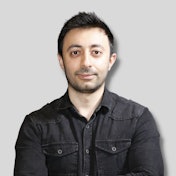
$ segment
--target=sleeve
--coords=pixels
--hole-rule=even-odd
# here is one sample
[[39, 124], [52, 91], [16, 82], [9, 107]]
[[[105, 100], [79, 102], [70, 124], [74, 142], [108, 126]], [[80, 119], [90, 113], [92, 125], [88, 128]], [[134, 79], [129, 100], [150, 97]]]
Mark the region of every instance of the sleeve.
[[146, 108], [142, 114], [138, 119], [136, 125], [134, 136], [132, 140], [132, 144], [130, 149], [129, 152], [128, 158], [128, 162], [130, 173], [127, 174], [123, 176], [164, 176], [164, 172], [163, 161], [160, 146], [160, 137], [156, 124], [152, 115], [148, 109]]
[[21, 126], [16, 143], [15, 147], [16, 153], [14, 171], [14, 176], [48, 176], [47, 169], [45, 162], [45, 157], [42, 151], [41, 142], [41, 133], [39, 129], [35, 123], [33, 121], [30, 115], [26, 116]]

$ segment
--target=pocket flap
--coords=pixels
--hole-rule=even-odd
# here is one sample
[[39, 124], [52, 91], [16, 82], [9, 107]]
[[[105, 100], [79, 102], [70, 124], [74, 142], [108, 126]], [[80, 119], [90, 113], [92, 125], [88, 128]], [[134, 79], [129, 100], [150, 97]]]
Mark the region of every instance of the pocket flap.
[[65, 143], [50, 144], [46, 146], [43, 147], [43, 152], [47, 155], [49, 155], [61, 157], [75, 152], [78, 151], [78, 143], [74, 142], [66, 142], [68, 143], [63, 142]]
[[128, 148], [129, 148], [129, 147], [131, 144], [131, 140], [129, 139], [121, 139], [119, 140], [114, 141], [110, 140], [105, 141], [101, 140], [97, 140], [95, 143], [96, 148], [112, 154], [121, 152], [122, 151]]

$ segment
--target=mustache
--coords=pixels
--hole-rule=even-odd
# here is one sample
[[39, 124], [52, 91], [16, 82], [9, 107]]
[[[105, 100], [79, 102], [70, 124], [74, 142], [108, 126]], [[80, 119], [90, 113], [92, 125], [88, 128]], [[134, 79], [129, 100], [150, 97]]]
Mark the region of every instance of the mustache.
[[89, 68], [81, 68], [81, 69], [75, 72], [75, 74], [92, 74], [97, 75], [97, 74], [93, 69]]

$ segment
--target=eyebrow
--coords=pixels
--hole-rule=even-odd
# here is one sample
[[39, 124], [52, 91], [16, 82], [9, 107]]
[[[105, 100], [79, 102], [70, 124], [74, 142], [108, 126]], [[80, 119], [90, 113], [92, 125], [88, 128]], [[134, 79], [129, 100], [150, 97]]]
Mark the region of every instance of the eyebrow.
[[95, 48], [96, 47], [104, 49], [104, 47], [102, 45], [98, 44], [94, 44], [90, 46], [92, 47], [90, 48]]
[[70, 45], [67, 49], [68, 52], [71, 48], [81, 48], [82, 46], [77, 44], [74, 44]]
[[[68, 51], [72, 48], [82, 48], [82, 46], [77, 44], [73, 44], [69, 46], [67, 50]], [[94, 44], [89, 47], [93, 48], [98, 47], [103, 49], [104, 51], [104, 47], [102, 45], [98, 44]]]

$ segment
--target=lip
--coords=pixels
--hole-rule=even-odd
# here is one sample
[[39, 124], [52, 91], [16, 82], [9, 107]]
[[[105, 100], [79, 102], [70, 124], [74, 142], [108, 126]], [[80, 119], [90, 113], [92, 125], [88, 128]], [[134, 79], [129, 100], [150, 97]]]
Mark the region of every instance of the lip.
[[78, 77], [83, 80], [92, 80], [95, 76], [95, 74], [78, 74]]

